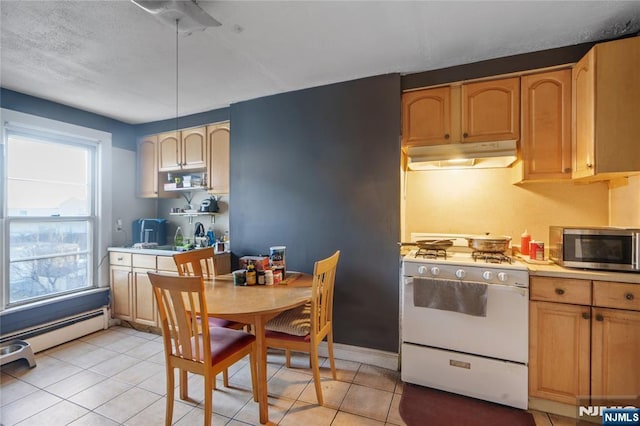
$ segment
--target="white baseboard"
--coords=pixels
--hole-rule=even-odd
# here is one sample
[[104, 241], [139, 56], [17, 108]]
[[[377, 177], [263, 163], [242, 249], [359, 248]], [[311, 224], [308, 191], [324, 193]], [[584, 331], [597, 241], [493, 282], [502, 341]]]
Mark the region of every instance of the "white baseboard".
[[[395, 353], [374, 349], [348, 345], [344, 344], [334, 343], [334, 358], [368, 364], [395, 371], [399, 370], [399, 355]], [[328, 357], [327, 345], [327, 341], [322, 341], [319, 347], [319, 356]]]
[[[74, 321], [74, 317], [70, 317], [60, 321], [47, 324], [40, 327], [42, 331], [38, 334], [33, 335], [33, 330], [25, 330], [15, 333], [10, 336], [3, 336], [3, 338], [20, 339], [26, 340], [32, 348], [34, 353], [37, 353], [55, 346], [71, 341], [100, 330], [107, 329], [108, 327], [110, 313], [109, 308], [105, 307], [100, 310], [102, 314], [95, 316], [90, 315], [84, 320]], [[56, 326], [59, 322], [61, 324], [68, 323], [69, 325], [57, 328]], [[82, 314], [77, 317], [81, 318]], [[51, 329], [48, 331], [44, 330]]]

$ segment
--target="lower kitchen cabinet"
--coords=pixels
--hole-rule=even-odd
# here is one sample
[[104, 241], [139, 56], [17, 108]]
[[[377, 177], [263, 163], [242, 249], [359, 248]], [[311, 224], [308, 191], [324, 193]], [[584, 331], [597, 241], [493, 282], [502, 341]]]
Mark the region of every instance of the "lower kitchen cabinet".
[[[111, 304], [112, 317], [146, 326], [159, 327], [159, 315], [151, 283], [148, 277], [148, 272], [159, 272], [165, 274], [178, 275], [177, 267], [171, 255], [131, 254], [133, 253], [110, 251], [110, 270]], [[216, 275], [228, 274], [230, 271], [230, 253], [222, 253], [218, 255]]]
[[589, 395], [590, 347], [590, 308], [586, 306], [534, 301], [530, 305], [530, 344], [529, 367], [529, 390], [530, 396], [562, 402], [568, 404], [576, 404], [576, 395]]
[[[578, 397], [590, 396], [594, 399], [602, 397], [607, 399], [607, 403], [614, 404], [614, 397], [635, 396], [640, 395], [640, 285], [624, 283], [540, 277], [531, 277], [529, 390], [530, 396], [575, 405]], [[593, 297], [585, 300], [585, 287]], [[623, 399], [620, 403], [629, 402]]]

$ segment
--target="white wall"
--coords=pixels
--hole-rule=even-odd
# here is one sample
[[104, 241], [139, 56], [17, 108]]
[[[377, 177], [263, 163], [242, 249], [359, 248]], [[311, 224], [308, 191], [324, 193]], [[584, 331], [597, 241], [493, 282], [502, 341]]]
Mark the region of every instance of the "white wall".
[[640, 228], [640, 176], [634, 176], [617, 182], [612, 182], [610, 185], [609, 197], [610, 209], [610, 226], [616, 226]]
[[481, 234], [487, 232], [494, 234], [512, 236], [515, 244], [519, 244], [519, 235], [527, 228], [533, 238], [548, 243], [548, 226], [553, 225], [578, 225], [607, 226], [609, 217], [608, 206], [609, 189], [606, 183], [580, 184], [561, 182], [513, 185], [511, 168], [494, 169], [406, 172], [406, 189], [405, 208], [406, 212], [403, 241], [409, 241], [410, 232]]
[[[132, 229], [132, 222], [138, 218], [150, 218], [157, 217], [157, 199], [142, 199], [136, 197], [136, 152], [118, 148], [113, 148], [112, 153], [112, 162], [113, 166], [112, 181], [113, 194], [112, 199], [112, 242], [111, 246], [122, 246], [131, 245], [132, 241], [131, 235]], [[117, 219], [122, 219], [123, 225], [123, 230], [116, 233], [115, 226]]]

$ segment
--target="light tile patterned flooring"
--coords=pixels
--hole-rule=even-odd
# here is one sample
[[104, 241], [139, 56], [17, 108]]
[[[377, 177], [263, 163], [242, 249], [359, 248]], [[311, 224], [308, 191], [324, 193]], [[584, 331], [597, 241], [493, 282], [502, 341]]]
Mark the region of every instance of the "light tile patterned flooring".
[[[2, 366], [0, 390], [0, 426], [115, 425], [163, 425], [166, 399], [163, 346], [160, 336], [118, 326], [86, 336], [80, 339], [36, 354], [37, 367], [30, 369], [24, 359]], [[403, 387], [398, 372], [350, 361], [336, 360], [338, 380], [332, 380], [328, 360], [322, 359], [324, 406], [317, 406], [314, 385], [306, 354], [293, 354], [291, 369], [285, 368], [282, 351], [270, 351], [268, 357], [269, 418], [273, 425], [344, 426], [404, 425], [398, 410]], [[213, 424], [233, 426], [258, 425], [258, 408], [251, 395], [248, 361], [244, 360], [230, 368], [230, 388], [223, 387], [220, 375], [217, 389], [213, 395]], [[189, 381], [190, 401], [180, 401], [177, 391], [173, 420], [175, 425], [186, 426], [203, 424], [203, 382], [199, 375], [191, 375]], [[574, 425], [575, 421], [540, 412], [533, 412], [537, 425], [552, 426]]]

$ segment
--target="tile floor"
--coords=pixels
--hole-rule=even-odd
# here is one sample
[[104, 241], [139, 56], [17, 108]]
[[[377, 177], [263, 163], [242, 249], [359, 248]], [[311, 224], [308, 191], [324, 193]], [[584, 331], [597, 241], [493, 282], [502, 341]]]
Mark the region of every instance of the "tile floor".
[[[123, 327], [114, 327], [36, 354], [37, 367], [30, 369], [24, 359], [2, 366], [0, 390], [0, 426], [115, 425], [164, 425], [165, 399], [165, 376], [163, 348], [160, 336]], [[317, 406], [311, 371], [308, 366], [308, 357], [303, 354], [293, 354], [291, 369], [284, 367], [284, 356], [279, 350], [268, 354], [269, 417], [272, 424], [313, 426], [320, 425], [343, 426], [404, 425], [398, 411], [402, 388], [398, 372], [350, 361], [336, 360], [338, 380], [332, 381], [327, 359], [322, 360], [324, 406]], [[213, 424], [233, 426], [258, 425], [258, 408], [250, 393], [250, 373], [247, 361], [240, 361], [230, 371], [230, 388], [222, 387], [221, 376], [213, 398]], [[203, 422], [203, 389], [201, 377], [193, 375], [189, 380], [190, 401], [179, 400], [177, 392], [173, 419], [174, 425], [197, 425]], [[534, 411], [535, 425], [554, 426], [576, 424], [573, 420]]]

